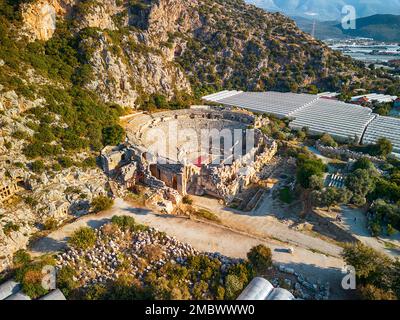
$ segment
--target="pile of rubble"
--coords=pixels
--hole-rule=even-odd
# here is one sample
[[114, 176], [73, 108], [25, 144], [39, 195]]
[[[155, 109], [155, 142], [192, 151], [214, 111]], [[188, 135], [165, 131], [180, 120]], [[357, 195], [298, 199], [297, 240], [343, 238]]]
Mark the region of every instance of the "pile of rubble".
[[[304, 277], [293, 269], [282, 265], [278, 265], [278, 270], [283, 273], [291, 276], [292, 279], [286, 278], [284, 279], [284, 283], [287, 288], [291, 291], [293, 295], [301, 299], [308, 300], [329, 300], [330, 294], [330, 286], [329, 282], [323, 284], [320, 282], [314, 285], [311, 281]], [[280, 282], [278, 278], [276, 278], [270, 281], [276, 287], [280, 287]]]
[[79, 282], [82, 287], [87, 287], [99, 283], [104, 283], [115, 280], [120, 276], [121, 272], [128, 273], [140, 281], [142, 281], [148, 272], [158, 270], [165, 264], [169, 262], [185, 265], [188, 257], [193, 256], [204, 255], [214, 259], [218, 259], [221, 263], [221, 271], [223, 272], [231, 266], [243, 261], [239, 259], [232, 259], [217, 253], [202, 253], [192, 247], [191, 245], [180, 242], [176, 238], [168, 236], [152, 228], [135, 233], [128, 231], [122, 231], [118, 228], [111, 228], [112, 224], [108, 224], [96, 230], [97, 236], [97, 241], [95, 247], [84, 250], [77, 250], [71, 247], [65, 252], [57, 256], [57, 268], [69, 266], [76, 270], [78, 275], [74, 280]]

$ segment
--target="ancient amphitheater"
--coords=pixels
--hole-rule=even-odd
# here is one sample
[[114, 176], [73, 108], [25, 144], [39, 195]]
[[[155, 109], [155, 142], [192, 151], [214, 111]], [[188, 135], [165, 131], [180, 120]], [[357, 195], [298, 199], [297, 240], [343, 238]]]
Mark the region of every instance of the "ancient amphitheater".
[[239, 193], [256, 179], [259, 172], [273, 158], [277, 151], [277, 144], [257, 129], [269, 121], [267, 118], [256, 117], [247, 112], [238, 112], [222, 108], [214, 109], [210, 107], [200, 106], [189, 109], [138, 115], [131, 119], [126, 127], [127, 133], [127, 140], [125, 146], [115, 149], [110, 148], [103, 150], [102, 156], [104, 169], [109, 175], [114, 177], [128, 188], [138, 182], [145, 184], [162, 194], [163, 198], [177, 204], [185, 194], [210, 195], [223, 200], [228, 203], [234, 200]]

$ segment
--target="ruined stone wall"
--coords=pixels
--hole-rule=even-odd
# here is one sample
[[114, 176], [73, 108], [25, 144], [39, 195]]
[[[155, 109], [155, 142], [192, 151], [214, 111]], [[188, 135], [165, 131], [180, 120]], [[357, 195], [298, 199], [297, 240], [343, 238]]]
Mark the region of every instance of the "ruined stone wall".
[[379, 164], [384, 162], [382, 159], [358, 152], [355, 152], [343, 147], [340, 147], [336, 148], [322, 145], [318, 140], [316, 143], [316, 147], [319, 152], [323, 155], [327, 157], [334, 158], [345, 159], [347, 160], [352, 159], [357, 160], [363, 158], [367, 158], [373, 162]]
[[3, 202], [7, 200], [13, 196], [18, 190], [18, 185], [16, 181], [10, 181], [12, 182], [4, 183], [1, 185], [0, 186], [0, 202]]
[[[204, 193], [210, 194], [219, 197], [228, 203], [234, 200], [234, 199], [243, 188], [254, 182], [257, 173], [274, 158], [278, 150], [278, 146], [276, 142], [263, 135], [261, 140], [259, 140], [259, 145], [241, 159], [236, 160], [232, 165], [208, 166], [204, 166], [202, 169], [200, 183]], [[254, 162], [250, 160], [254, 158]]]

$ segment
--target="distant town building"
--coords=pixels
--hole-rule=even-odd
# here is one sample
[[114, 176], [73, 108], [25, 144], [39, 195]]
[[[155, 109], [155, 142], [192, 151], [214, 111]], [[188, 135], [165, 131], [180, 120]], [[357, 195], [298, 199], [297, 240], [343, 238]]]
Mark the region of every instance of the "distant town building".
[[351, 101], [355, 103], [360, 103], [365, 102], [370, 103], [374, 102], [381, 103], [389, 103], [393, 102], [398, 98], [397, 96], [393, 96], [381, 94], [372, 93], [372, 94], [361, 95], [357, 96], [351, 98]]
[[337, 98], [340, 94], [341, 93], [333, 92], [324, 92], [317, 95], [321, 98], [327, 99], [336, 100], [337, 100]]

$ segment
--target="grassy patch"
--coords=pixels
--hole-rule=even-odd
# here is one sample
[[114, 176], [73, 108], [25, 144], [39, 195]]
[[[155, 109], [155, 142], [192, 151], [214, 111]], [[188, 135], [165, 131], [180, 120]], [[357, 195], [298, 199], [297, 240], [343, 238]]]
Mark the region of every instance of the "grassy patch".
[[207, 210], [203, 209], [197, 209], [193, 214], [197, 217], [219, 223], [221, 222], [220, 218], [215, 214]]

